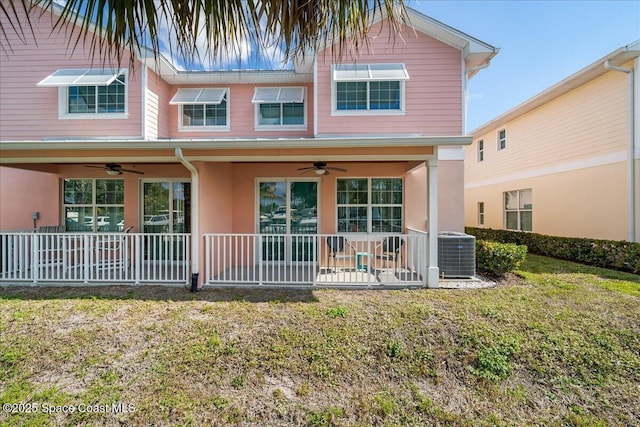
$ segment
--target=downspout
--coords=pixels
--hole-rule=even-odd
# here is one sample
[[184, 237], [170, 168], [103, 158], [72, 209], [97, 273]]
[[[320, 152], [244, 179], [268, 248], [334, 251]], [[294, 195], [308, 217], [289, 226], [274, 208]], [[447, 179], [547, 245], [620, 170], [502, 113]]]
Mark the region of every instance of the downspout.
[[628, 153], [628, 178], [629, 182], [628, 189], [628, 196], [629, 204], [628, 208], [629, 220], [629, 242], [636, 242], [636, 214], [637, 216], [635, 196], [636, 192], [635, 161], [635, 148], [636, 144], [635, 135], [635, 126], [634, 119], [635, 115], [634, 106], [635, 95], [634, 76], [634, 70], [613, 65], [608, 60], [604, 62], [604, 68], [608, 70], [622, 72], [628, 74], [629, 100], [629, 109], [628, 130], [629, 134]]
[[181, 147], [175, 147], [175, 156], [181, 164], [191, 172], [191, 232], [192, 236], [191, 243], [191, 262], [192, 266], [191, 287], [191, 292], [197, 292], [198, 288], [199, 266], [200, 261], [199, 250], [199, 245], [200, 241], [199, 236], [199, 175], [198, 171], [192, 163], [184, 157]]

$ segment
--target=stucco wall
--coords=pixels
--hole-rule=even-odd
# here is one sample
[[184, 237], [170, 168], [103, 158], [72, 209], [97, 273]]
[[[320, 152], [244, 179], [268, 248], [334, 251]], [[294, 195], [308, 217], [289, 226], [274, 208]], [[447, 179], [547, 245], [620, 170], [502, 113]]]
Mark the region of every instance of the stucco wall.
[[62, 224], [59, 217], [60, 189], [58, 183], [57, 175], [52, 173], [38, 172], [8, 167], [0, 167], [0, 230], [33, 230], [32, 212], [39, 212], [39, 217], [35, 226], [56, 225]]

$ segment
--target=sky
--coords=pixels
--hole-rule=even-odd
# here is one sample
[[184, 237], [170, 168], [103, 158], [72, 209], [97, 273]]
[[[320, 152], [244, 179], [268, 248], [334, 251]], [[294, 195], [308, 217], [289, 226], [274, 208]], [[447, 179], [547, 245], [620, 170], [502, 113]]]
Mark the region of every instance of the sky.
[[506, 1], [486, 1], [478, 0], [456, 1], [434, 0], [404, 0], [408, 6], [501, 50], [488, 67], [478, 72], [468, 83], [466, 132], [471, 131], [617, 49], [640, 40], [640, 0], [614, 1]]

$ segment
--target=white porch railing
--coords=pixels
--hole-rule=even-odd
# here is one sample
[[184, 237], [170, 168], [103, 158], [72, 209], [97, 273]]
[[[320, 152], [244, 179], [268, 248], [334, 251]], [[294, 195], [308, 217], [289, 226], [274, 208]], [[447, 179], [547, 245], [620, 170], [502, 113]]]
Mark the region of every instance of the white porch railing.
[[411, 229], [408, 234], [372, 235], [300, 234], [205, 234], [205, 267], [204, 284], [212, 286], [299, 286], [308, 287], [321, 286], [370, 287], [383, 286], [425, 286], [427, 277], [427, 234]]
[[34, 282], [131, 283], [189, 283], [190, 276], [191, 247], [189, 234], [79, 233], [22, 233], [0, 233], [0, 282]]

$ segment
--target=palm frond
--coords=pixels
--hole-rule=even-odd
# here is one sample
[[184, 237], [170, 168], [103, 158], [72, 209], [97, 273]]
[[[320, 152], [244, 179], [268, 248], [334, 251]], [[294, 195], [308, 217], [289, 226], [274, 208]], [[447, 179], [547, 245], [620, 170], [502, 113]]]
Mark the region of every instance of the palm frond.
[[[167, 50], [187, 60], [198, 61], [205, 55], [214, 58], [223, 53], [231, 53], [243, 41], [248, 41], [263, 49], [270, 45], [282, 46], [285, 61], [323, 46], [334, 45], [333, 55], [340, 57], [358, 52], [367, 45], [367, 34], [372, 14], [387, 14], [391, 35], [396, 32], [406, 17], [404, 0], [129, 0], [65, 0], [54, 26], [55, 31], [64, 30], [70, 35], [70, 46], [75, 49], [82, 43], [89, 44], [91, 56], [100, 58], [103, 62], [116, 61], [120, 65], [127, 51], [137, 51], [147, 45], [157, 58], [161, 48], [159, 37], [164, 29], [172, 33]], [[53, 0], [8, 0], [8, 6], [0, 2], [0, 13], [8, 19], [0, 19], [0, 31], [6, 41], [9, 28], [24, 38], [24, 24], [17, 19], [16, 3], [27, 12], [35, 5], [49, 11], [53, 6]], [[206, 52], [200, 52], [196, 47], [203, 44]], [[135, 57], [131, 56], [129, 65], [133, 66]]]

